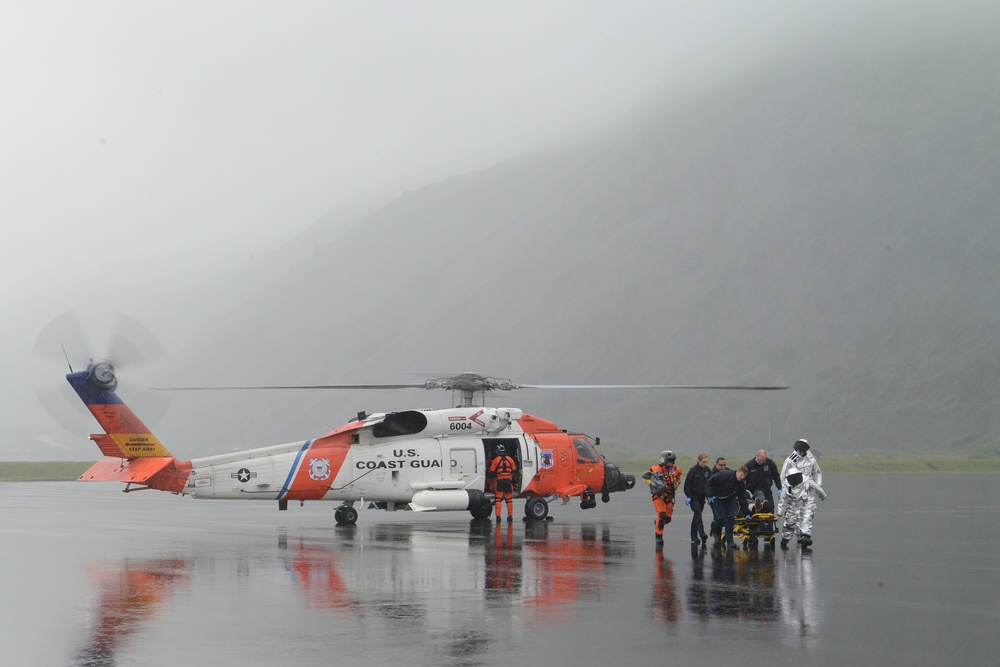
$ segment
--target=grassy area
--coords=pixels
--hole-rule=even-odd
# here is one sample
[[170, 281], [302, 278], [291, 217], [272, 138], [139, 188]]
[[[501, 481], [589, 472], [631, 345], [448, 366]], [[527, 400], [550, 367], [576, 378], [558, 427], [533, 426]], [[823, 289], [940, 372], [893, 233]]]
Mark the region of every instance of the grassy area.
[[[1000, 473], [1000, 454], [992, 451], [948, 451], [934, 452], [903, 450], [854, 450], [823, 453], [818, 460], [824, 474], [897, 473]], [[624, 470], [633, 472], [646, 470], [658, 459], [655, 455], [646, 460], [624, 460], [619, 463]], [[686, 457], [680, 456], [677, 463], [685, 470], [695, 463], [693, 456]], [[727, 458], [731, 468], [736, 463], [741, 464], [751, 457], [744, 455]], [[780, 466], [784, 458], [771, 455]], [[710, 455], [710, 463], [714, 463], [715, 455]]]
[[93, 462], [62, 461], [52, 462], [8, 462], [0, 461], [0, 481], [57, 481], [76, 480]]

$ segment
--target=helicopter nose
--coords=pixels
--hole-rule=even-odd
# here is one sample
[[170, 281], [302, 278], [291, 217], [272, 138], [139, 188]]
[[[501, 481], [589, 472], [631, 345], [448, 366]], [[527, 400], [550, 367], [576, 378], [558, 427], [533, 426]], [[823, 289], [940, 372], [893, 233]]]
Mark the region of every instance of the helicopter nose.
[[618, 466], [606, 460], [605, 465], [605, 475], [603, 493], [605, 495], [614, 492], [624, 491], [631, 489], [635, 486], [636, 480], [635, 476], [631, 473], [623, 473]]

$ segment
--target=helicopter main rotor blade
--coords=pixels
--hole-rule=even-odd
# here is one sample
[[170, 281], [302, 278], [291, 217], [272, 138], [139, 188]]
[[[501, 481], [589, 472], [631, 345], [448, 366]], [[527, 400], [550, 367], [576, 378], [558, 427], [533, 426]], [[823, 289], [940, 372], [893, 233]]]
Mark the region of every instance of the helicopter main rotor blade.
[[[355, 390], [380, 389], [404, 389], [409, 388], [430, 389], [437, 388], [462, 390], [462, 387], [436, 385], [429, 383], [409, 383], [407, 384], [360, 384], [338, 385], [267, 385], [221, 386], [152, 387], [159, 391], [204, 391], [308, 389], [312, 390], [333, 389], [351, 389]], [[706, 385], [560, 385], [517, 384], [509, 386], [499, 385], [479, 388], [475, 390], [512, 389], [689, 389], [722, 390], [756, 390], [760, 391], [789, 389], [787, 386], [728, 386]]]
[[756, 390], [760, 391], [775, 390], [784, 390], [790, 388], [786, 386], [729, 386], [707, 385], [548, 385], [520, 384], [515, 388], [556, 389], [695, 389], [718, 390]]
[[363, 384], [341, 385], [294, 385], [240, 386], [201, 386], [179, 387], [153, 387], [152, 389], [159, 391], [211, 391], [218, 390], [222, 391], [235, 390], [258, 390], [311, 389], [385, 389], [426, 388], [425, 382], [415, 384]]

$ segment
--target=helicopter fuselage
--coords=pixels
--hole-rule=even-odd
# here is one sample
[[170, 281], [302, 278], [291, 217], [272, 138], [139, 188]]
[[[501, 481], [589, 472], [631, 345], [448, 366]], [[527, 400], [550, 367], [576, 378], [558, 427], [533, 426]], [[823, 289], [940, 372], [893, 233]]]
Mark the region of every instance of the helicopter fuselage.
[[608, 503], [611, 493], [632, 489], [636, 479], [599, 455], [590, 437], [565, 431], [546, 419], [524, 414], [520, 409], [470, 406], [438, 410], [426, 409], [364, 415], [318, 438], [179, 462], [117, 396], [112, 371], [97, 365], [66, 377], [107, 433], [92, 436], [106, 457], [82, 474], [81, 481], [125, 481], [127, 491], [151, 488], [204, 499], [272, 500], [285, 510], [289, 501], [333, 500], [342, 502], [335, 515], [339, 524], [356, 522], [355, 502], [362, 501], [384, 510], [410, 509], [418, 511], [467, 511], [483, 519], [493, 510], [494, 482], [488, 473], [489, 465], [501, 449], [515, 459], [514, 497], [526, 498], [525, 515], [533, 520], [546, 518], [551, 500], [579, 497], [581, 509], [596, 507], [596, 495]]

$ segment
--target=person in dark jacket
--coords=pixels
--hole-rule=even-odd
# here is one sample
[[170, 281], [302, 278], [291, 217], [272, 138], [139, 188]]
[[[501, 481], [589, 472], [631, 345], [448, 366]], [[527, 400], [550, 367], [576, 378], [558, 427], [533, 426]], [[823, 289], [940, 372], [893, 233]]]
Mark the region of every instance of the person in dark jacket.
[[782, 483], [779, 468], [772, 459], [768, 458], [765, 450], [761, 449], [757, 453], [755, 457], [748, 461], [745, 465], [748, 471], [745, 485], [752, 497], [757, 498], [760, 491], [763, 495], [763, 499], [767, 501], [767, 509], [759, 508], [763, 511], [775, 513], [775, 505], [772, 490], [772, 483], [775, 488], [782, 489]]
[[685, 478], [683, 490], [687, 499], [686, 503], [693, 512], [691, 524], [691, 542], [697, 545], [700, 539], [702, 544], [707, 544], [708, 536], [705, 532], [702, 515], [706, 499], [705, 488], [706, 483], [712, 472], [708, 465], [708, 455], [704, 453], [698, 453], [696, 465], [689, 470]]
[[[718, 520], [721, 518], [718, 514], [714, 502], [708, 501], [706, 493], [706, 501], [711, 508], [713, 515], [713, 519], [711, 523], [710, 535], [716, 539], [716, 545], [721, 536], [717, 531], [717, 529], [721, 524]], [[727, 469], [727, 462], [725, 457], [718, 457], [711, 471], [710, 477], [720, 471]]]
[[747, 475], [747, 468], [742, 466], [736, 470], [725, 469], [715, 472], [706, 483], [706, 493], [709, 502], [713, 503], [713, 507], [715, 519], [714, 524], [715, 546], [719, 545], [721, 535], [725, 529], [725, 543], [727, 547], [733, 548], [737, 546], [733, 537], [734, 521], [737, 510], [741, 510], [744, 515], [749, 512], [746, 496], [746, 488], [744, 482]]

